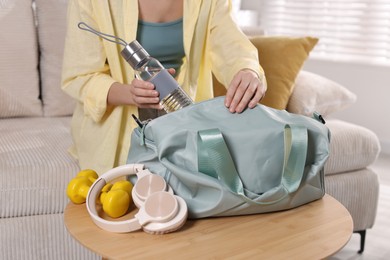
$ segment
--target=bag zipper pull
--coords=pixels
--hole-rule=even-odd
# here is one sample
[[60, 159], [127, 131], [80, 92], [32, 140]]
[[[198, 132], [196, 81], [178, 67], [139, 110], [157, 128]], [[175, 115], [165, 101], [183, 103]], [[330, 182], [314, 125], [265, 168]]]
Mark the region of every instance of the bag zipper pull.
[[313, 118], [323, 124], [327, 124], [326, 123], [323, 117], [322, 116], [322, 115], [315, 111], [314, 113], [313, 111]]
[[133, 119], [134, 119], [138, 126], [142, 129], [144, 125], [133, 113], [132, 115]]
[[133, 114], [132, 115], [132, 116], [135, 121], [139, 127], [140, 129], [140, 135], [141, 133], [140, 140], [140, 145], [145, 145], [145, 137], [144, 132], [145, 126], [151, 121], [149, 120], [144, 121], [146, 122], [141, 122], [138, 117]]

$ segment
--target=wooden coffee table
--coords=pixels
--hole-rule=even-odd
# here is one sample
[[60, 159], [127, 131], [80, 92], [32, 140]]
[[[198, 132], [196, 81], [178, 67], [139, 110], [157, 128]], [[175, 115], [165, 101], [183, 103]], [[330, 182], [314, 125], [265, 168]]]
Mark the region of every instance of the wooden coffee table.
[[69, 203], [64, 213], [66, 227], [72, 236], [83, 245], [105, 258], [114, 259], [214, 259], [224, 259], [229, 258], [244, 259], [323, 259], [333, 254], [342, 248], [349, 240], [353, 230], [353, 221], [348, 211], [337, 201], [329, 195], [325, 195], [322, 199], [294, 209], [280, 212], [245, 216], [212, 218], [197, 220], [188, 220], [182, 229], [173, 233], [162, 235], [153, 235], [140, 231], [124, 234], [110, 233], [99, 228], [94, 224], [88, 214], [85, 205], [76, 205]]

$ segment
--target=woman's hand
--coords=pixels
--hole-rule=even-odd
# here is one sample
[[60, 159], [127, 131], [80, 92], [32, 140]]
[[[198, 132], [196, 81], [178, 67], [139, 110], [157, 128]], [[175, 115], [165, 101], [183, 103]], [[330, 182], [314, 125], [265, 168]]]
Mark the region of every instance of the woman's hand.
[[134, 105], [140, 108], [149, 108], [159, 109], [163, 108], [159, 106], [159, 94], [155, 87], [152, 83], [145, 81], [137, 79], [134, 79], [130, 85], [129, 89], [130, 93], [130, 99], [129, 97], [130, 104]]
[[267, 89], [266, 81], [264, 77], [260, 80], [257, 74], [253, 71], [249, 69], [243, 69], [236, 74], [229, 85], [225, 99], [225, 104], [229, 111], [233, 113], [241, 113], [246, 107], [253, 108], [257, 105], [259, 101], [263, 98]]
[[117, 82], [112, 84], [109, 91], [107, 99], [107, 105], [132, 105], [136, 106], [140, 108], [148, 108], [161, 109], [159, 102], [159, 93], [155, 89], [155, 87], [152, 83], [137, 79], [135, 79], [129, 84], [122, 84]]
[[[129, 84], [122, 84], [117, 82], [112, 84], [109, 91], [107, 99], [107, 105], [132, 105], [136, 106], [140, 108], [145, 108], [162, 109], [162, 107], [159, 103], [159, 92], [155, 88], [153, 84], [149, 82], [137, 79], [135, 79]], [[174, 74], [176, 69], [168, 69], [169, 73]]]

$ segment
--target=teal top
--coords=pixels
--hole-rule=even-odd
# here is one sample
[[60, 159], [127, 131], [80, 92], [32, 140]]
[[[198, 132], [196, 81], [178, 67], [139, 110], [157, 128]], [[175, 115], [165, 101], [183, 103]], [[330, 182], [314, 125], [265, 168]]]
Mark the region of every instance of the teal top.
[[145, 49], [150, 55], [160, 61], [165, 68], [172, 68], [176, 69], [176, 73], [177, 75], [183, 62], [183, 58], [185, 55], [183, 41], [183, 19], [181, 19], [169, 22], [161, 23], [154, 23], [142, 21], [138, 21], [138, 26], [136, 39]]

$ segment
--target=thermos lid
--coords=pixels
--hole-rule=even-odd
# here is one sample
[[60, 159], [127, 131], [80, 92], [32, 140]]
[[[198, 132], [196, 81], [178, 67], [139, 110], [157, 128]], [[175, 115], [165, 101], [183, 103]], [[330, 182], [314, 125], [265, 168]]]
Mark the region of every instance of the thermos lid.
[[150, 57], [150, 56], [146, 51], [139, 43], [137, 40], [134, 40], [125, 46], [125, 47], [121, 52], [122, 57], [130, 64], [133, 69], [135, 69], [139, 67], [141, 62], [146, 58]]

